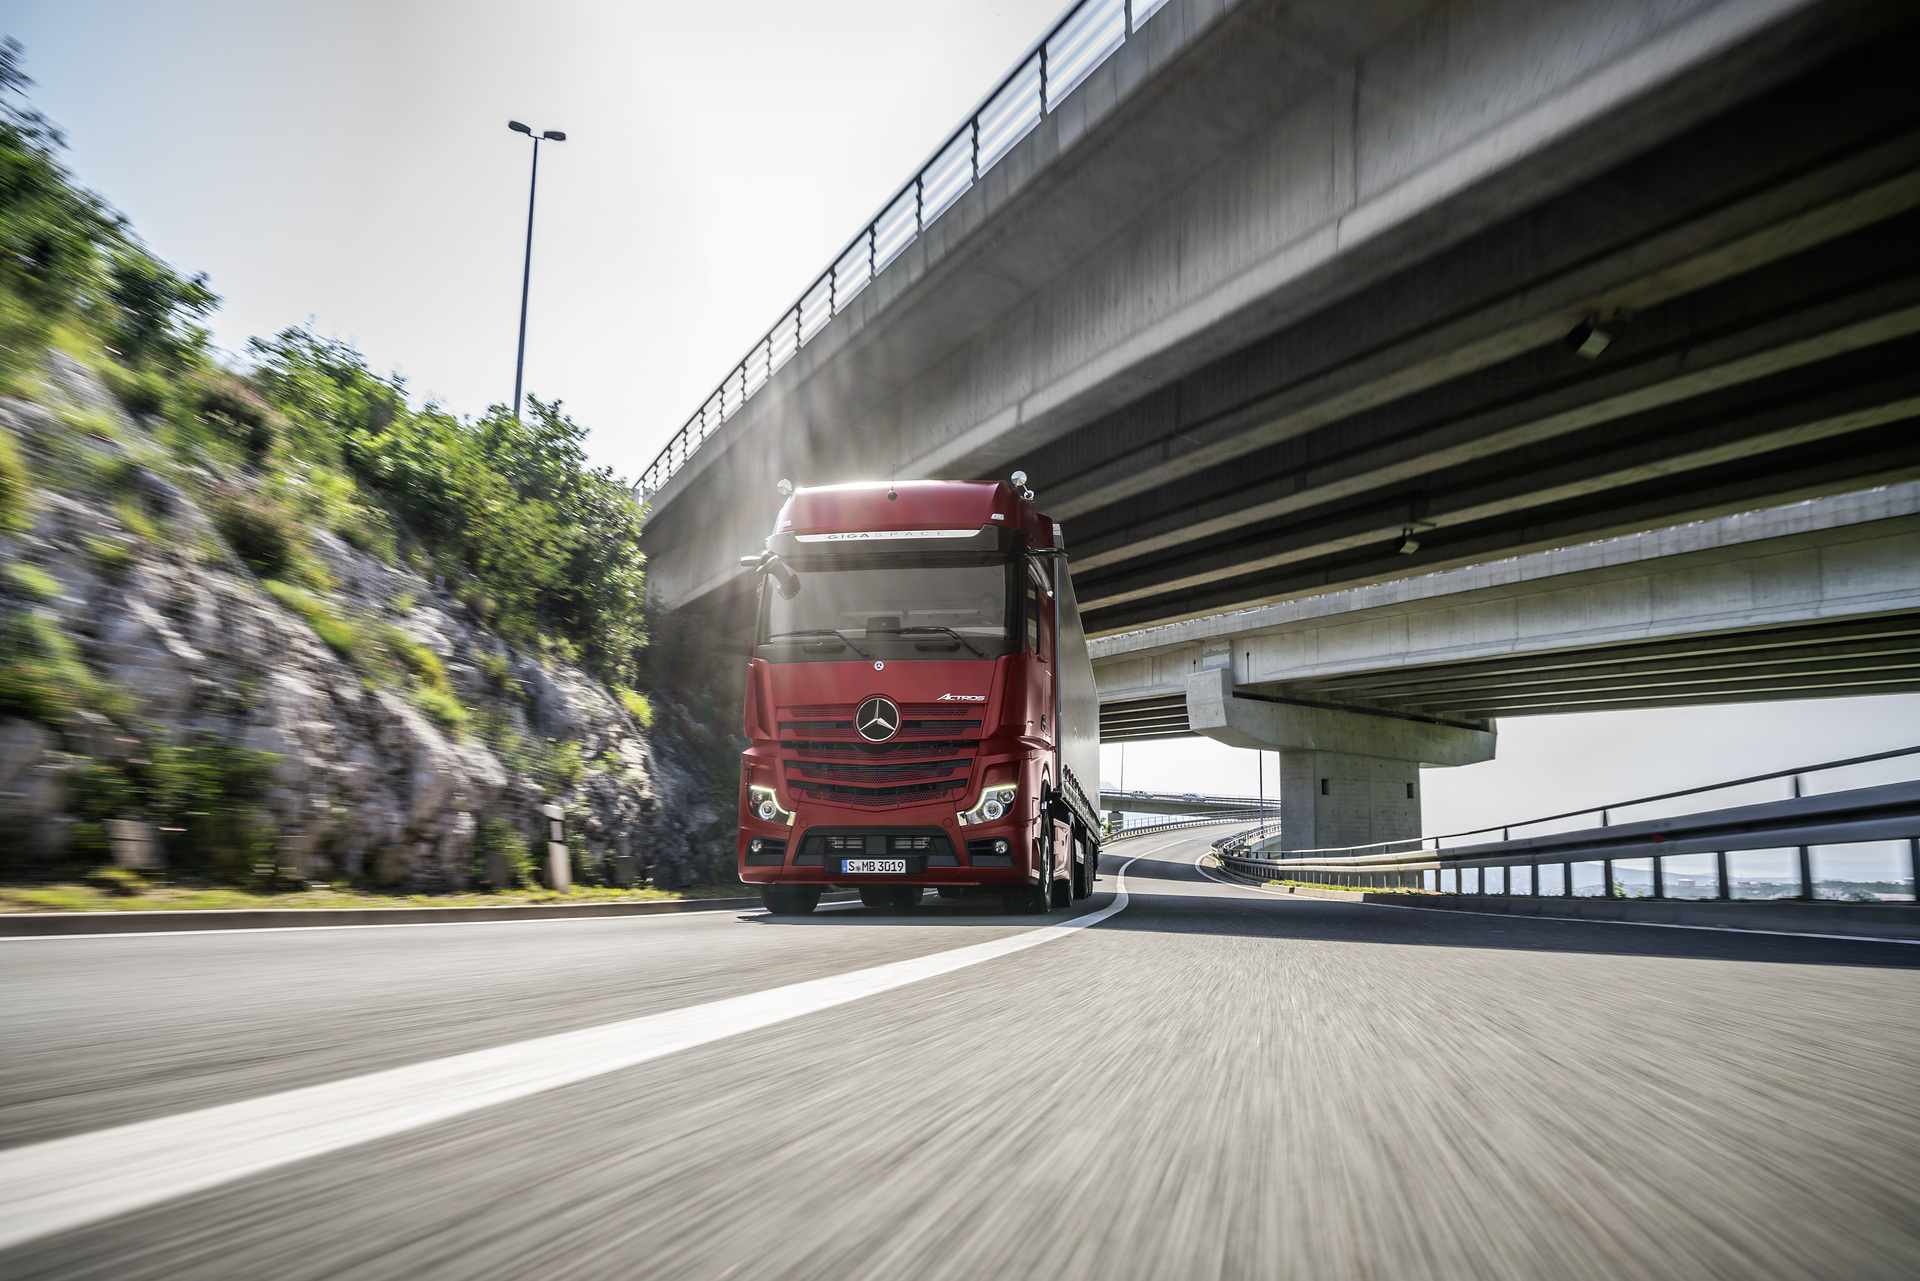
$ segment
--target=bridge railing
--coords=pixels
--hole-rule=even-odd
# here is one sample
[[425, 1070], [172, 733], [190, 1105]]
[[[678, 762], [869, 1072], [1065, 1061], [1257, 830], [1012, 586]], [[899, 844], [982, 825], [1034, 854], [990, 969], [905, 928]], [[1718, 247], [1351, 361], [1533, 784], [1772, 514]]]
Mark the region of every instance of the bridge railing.
[[[1601, 826], [1530, 836], [1513, 836], [1508, 828], [1483, 828], [1459, 835], [1468, 836], [1500, 831], [1501, 839], [1446, 847], [1438, 837], [1410, 849], [1385, 849], [1386, 844], [1291, 851], [1276, 859], [1256, 852], [1267, 827], [1234, 833], [1213, 844], [1228, 870], [1257, 876], [1369, 888], [1445, 888], [1445, 873], [1452, 871], [1454, 892], [1462, 892], [1465, 872], [1474, 870], [1479, 891], [1488, 892], [1487, 869], [1503, 869], [1504, 892], [1513, 892], [1513, 868], [1532, 869], [1530, 893], [1540, 894], [1539, 866], [1563, 864], [1562, 894], [1573, 895], [1575, 865], [1600, 863], [1604, 894], [1616, 893], [1615, 863], [1646, 862], [1653, 897], [1665, 898], [1665, 859], [1702, 855], [1714, 858], [1717, 897], [1730, 898], [1729, 852], [1771, 849], [1797, 850], [1800, 898], [1816, 897], [1811, 851], [1818, 847], [1906, 844], [1909, 876], [1920, 894], [1920, 779], [1807, 795], [1801, 782], [1807, 775], [1920, 754], [1918, 746], [1735, 780], [1573, 813], [1602, 815]], [[1794, 779], [1791, 797], [1709, 811], [1615, 823], [1607, 817], [1615, 808], [1713, 792], [1781, 778]]]
[[1256, 849], [1261, 842], [1279, 833], [1281, 825], [1278, 820], [1264, 822], [1258, 826], [1220, 838], [1211, 844], [1216, 853], [1241, 855], [1252, 849]]
[[1105, 838], [1106, 843], [1175, 830], [1232, 823], [1244, 822], [1250, 815], [1246, 813], [1221, 813], [1178, 819], [1162, 823], [1142, 824], [1112, 833]]
[[696, 450], [932, 224], [1164, 4], [1166, 0], [1078, 0], [1048, 30], [818, 276], [726, 376], [659, 453], [634, 486], [644, 500], [656, 495]]

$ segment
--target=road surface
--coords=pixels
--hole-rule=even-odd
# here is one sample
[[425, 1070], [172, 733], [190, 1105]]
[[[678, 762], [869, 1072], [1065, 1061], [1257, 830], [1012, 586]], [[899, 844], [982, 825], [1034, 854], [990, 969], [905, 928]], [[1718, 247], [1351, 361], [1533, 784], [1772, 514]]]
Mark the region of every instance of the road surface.
[[0, 1276], [29, 1277], [1308, 1278], [1913, 1277], [1920, 1259], [1920, 947], [1418, 911], [1279, 897], [1200, 875], [1206, 830], [1117, 843], [1084, 928], [945, 902], [910, 915], [835, 908], [801, 920], [732, 913], [521, 923], [0, 941]]

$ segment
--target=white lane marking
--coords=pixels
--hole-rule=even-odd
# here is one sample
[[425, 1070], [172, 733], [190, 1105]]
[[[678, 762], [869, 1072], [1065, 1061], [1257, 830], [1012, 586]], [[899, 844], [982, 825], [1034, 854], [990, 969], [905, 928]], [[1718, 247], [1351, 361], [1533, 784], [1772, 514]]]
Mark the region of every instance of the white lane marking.
[[675, 1010], [444, 1058], [229, 1104], [0, 1151], [0, 1249], [132, 1212], [272, 1169], [462, 1116], [1033, 948], [1105, 921], [1128, 906], [1125, 875], [1133, 859], [1121, 867], [1111, 904], [1067, 922], [939, 953]]
[[[1650, 928], [1665, 928], [1748, 935], [1909, 945], [1920, 946], [1920, 939], [1879, 936], [1845, 935], [1824, 933], [1597, 918], [1545, 916], [1532, 914], [1472, 913], [1470, 909], [1431, 908], [1413, 904], [1372, 903], [1364, 905], [1400, 910], [1434, 911], [1495, 917], [1508, 921], [1551, 921], [1583, 924], [1616, 925]], [[1203, 875], [1223, 885], [1306, 902], [1345, 901], [1306, 898], [1222, 878], [1201, 867], [1200, 860], [1206, 855], [1204, 851], [1195, 857], [1193, 867]]]

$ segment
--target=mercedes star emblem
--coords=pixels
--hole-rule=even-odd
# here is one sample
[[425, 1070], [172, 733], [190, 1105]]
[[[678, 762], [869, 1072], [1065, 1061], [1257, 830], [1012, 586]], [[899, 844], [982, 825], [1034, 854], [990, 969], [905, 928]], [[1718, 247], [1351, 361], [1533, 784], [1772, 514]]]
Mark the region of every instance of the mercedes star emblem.
[[862, 737], [873, 742], [883, 742], [894, 736], [900, 727], [901, 717], [898, 707], [888, 698], [881, 696], [873, 696], [860, 703], [855, 715], [855, 727]]

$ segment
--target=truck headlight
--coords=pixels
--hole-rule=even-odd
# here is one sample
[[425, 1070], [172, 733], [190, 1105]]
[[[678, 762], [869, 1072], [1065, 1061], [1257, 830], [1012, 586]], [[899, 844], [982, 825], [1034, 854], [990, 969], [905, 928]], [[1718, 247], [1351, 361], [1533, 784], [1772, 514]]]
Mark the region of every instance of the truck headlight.
[[749, 809], [754, 817], [764, 822], [792, 826], [795, 815], [782, 807], [778, 801], [775, 789], [769, 786], [754, 785], [750, 789]]
[[956, 816], [960, 825], [974, 825], [1002, 820], [1011, 813], [1017, 796], [1017, 789], [1010, 785], [994, 785], [984, 789], [978, 802], [970, 809]]

